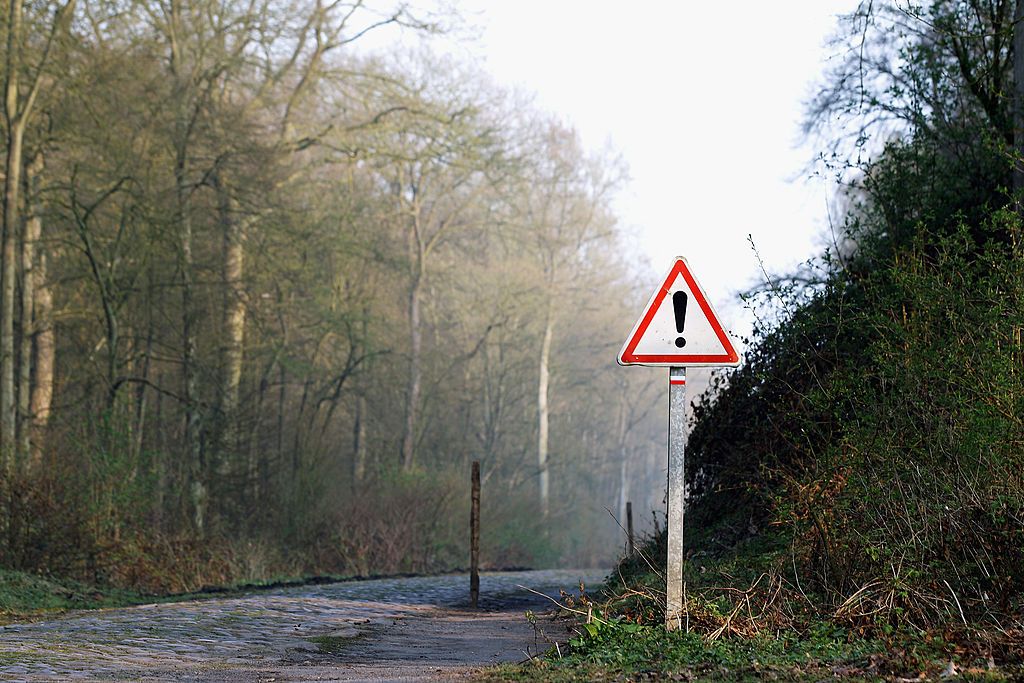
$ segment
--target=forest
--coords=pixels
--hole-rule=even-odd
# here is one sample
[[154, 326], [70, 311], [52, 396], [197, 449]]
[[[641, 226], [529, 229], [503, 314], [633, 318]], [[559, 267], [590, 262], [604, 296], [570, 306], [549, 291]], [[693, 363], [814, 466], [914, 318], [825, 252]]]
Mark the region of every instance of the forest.
[[638, 511], [658, 509], [663, 487], [660, 380], [649, 374], [617, 371], [611, 360], [638, 308], [632, 292], [642, 292], [629, 236], [618, 224], [611, 205], [628, 172], [614, 154], [586, 151], [573, 128], [496, 85], [472, 65], [425, 50], [358, 51], [361, 39], [386, 27], [433, 35], [458, 25], [458, 16], [421, 13], [403, 4], [314, 0], [10, 0], [3, 13], [4, 195], [0, 306], [0, 567], [164, 593], [283, 575], [424, 572], [466, 566], [469, 463], [482, 462], [485, 566], [606, 565], [622, 551], [618, 519], [627, 499]]

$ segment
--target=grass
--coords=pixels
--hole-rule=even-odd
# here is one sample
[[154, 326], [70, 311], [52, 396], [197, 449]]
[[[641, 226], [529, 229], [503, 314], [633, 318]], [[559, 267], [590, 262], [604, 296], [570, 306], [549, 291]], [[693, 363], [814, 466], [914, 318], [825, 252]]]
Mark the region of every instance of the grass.
[[0, 652], [0, 667], [7, 667], [16, 665], [39, 664], [48, 664], [53, 662], [57, 659], [57, 655], [51, 654], [44, 655], [36, 653], [18, 652], [14, 653]]
[[[871, 681], [906, 679], [940, 680], [952, 664], [959, 680], [978, 681], [1024, 680], [1024, 633], [1001, 634], [976, 628], [949, 628], [924, 631], [905, 626], [869, 628], [829, 618], [824, 597], [796, 588], [796, 579], [787, 573], [793, 565], [787, 540], [774, 533], [729, 538], [727, 544], [701, 538], [703, 548], [716, 547], [720, 550], [696, 552], [686, 564], [688, 630], [666, 632], [664, 628], [664, 579], [641, 556], [624, 560], [597, 595], [573, 597], [563, 618], [574, 622], [574, 638], [528, 663], [494, 668], [484, 673], [484, 680], [596, 681], [657, 680], [718, 681], [817, 681], [828, 679]], [[664, 536], [650, 539], [641, 548], [648, 558], [664, 557]], [[589, 612], [595, 618], [588, 623], [583, 620]]]
[[208, 586], [194, 592], [161, 594], [92, 585], [65, 578], [45, 576], [0, 568], [0, 625], [16, 621], [29, 620], [73, 609], [99, 609], [143, 604], [164, 603], [239, 596], [251, 593], [282, 588], [372, 579], [412, 577], [419, 575], [409, 573], [365, 576], [319, 575], [300, 577], [275, 577], [260, 581], [251, 581], [225, 586]]
[[121, 606], [152, 601], [152, 597], [121, 589], [103, 589], [70, 580], [46, 577], [15, 571], [0, 569], [0, 622], [7, 622], [22, 618], [30, 618], [42, 614], [71, 609], [86, 609]]
[[317, 645], [318, 651], [322, 654], [338, 654], [342, 652], [351, 644], [355, 637], [323, 635], [306, 639]]
[[620, 617], [604, 615], [609, 617], [605, 623], [578, 624], [575, 638], [527, 664], [501, 666], [486, 672], [482, 680], [499, 681], [620, 681], [631, 680], [742, 681], [766, 680], [787, 681], [817, 681], [828, 679], [867, 681], [906, 679], [939, 680], [953, 661], [959, 680], [984, 681], [1022, 680], [1024, 667], [1018, 656], [1017, 662], [1004, 662], [992, 669], [987, 656], [976, 650], [964, 649], [953, 634], [948, 639], [941, 634], [901, 632], [884, 639], [863, 637], [827, 622], [818, 621], [803, 630], [763, 631], [749, 637], [733, 635], [710, 640], [705, 632], [666, 631], [661, 625], [644, 625], [627, 622]]
[[663, 679], [696, 680], [819, 680], [832, 677], [838, 671], [867, 671], [870, 666], [874, 643], [857, 642], [849, 643], [835, 637], [803, 638], [791, 635], [750, 639], [726, 639], [710, 642], [695, 632], [666, 632], [663, 627], [615, 624], [573, 640], [562, 657], [555, 656], [517, 667], [506, 667], [495, 672], [496, 680], [543, 680], [547, 681]]
[[193, 593], [156, 594], [111, 587], [100, 587], [65, 578], [51, 577], [4, 569], [0, 569], [0, 624], [32, 619], [73, 609], [95, 609], [233, 596], [279, 588], [347, 580], [352, 577], [320, 576], [301, 578], [277, 578], [259, 582], [248, 582], [232, 586], [208, 587]]

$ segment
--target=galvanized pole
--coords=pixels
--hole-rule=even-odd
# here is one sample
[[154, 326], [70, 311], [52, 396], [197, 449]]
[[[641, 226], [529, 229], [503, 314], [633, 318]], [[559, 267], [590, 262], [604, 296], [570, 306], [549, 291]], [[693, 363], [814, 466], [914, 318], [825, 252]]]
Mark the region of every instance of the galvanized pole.
[[684, 559], [683, 538], [684, 504], [684, 455], [686, 443], [686, 367], [671, 367], [669, 375], [669, 420], [668, 465], [667, 547], [666, 630], [680, 629], [684, 612], [683, 597], [683, 563]]

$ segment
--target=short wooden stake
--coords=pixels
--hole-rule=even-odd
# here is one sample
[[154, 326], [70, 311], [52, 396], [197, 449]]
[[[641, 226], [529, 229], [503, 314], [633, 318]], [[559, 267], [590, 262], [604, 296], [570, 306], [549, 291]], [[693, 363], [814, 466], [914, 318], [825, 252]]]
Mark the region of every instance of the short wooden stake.
[[630, 501], [626, 501], [626, 520], [627, 528], [628, 550], [628, 554], [631, 558], [635, 553], [635, 547], [633, 521], [632, 505]]
[[470, 599], [471, 607], [477, 608], [479, 598], [479, 555], [480, 533], [480, 474], [479, 461], [472, 461], [471, 518], [471, 562], [470, 585]]

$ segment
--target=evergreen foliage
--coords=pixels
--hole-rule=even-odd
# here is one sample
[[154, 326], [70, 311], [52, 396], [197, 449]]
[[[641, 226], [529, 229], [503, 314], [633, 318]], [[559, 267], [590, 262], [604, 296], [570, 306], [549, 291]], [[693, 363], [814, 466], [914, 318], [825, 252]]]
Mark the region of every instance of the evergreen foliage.
[[[1010, 3], [993, 3], [991, 16], [969, 3], [941, 1], [922, 8], [866, 3], [846, 21], [857, 47], [812, 104], [812, 116], [836, 116], [856, 124], [855, 157], [829, 159], [842, 184], [845, 216], [828, 250], [796, 275], [770, 278], [747, 299], [762, 315], [740, 369], [719, 376], [695, 410], [687, 454], [689, 502], [685, 536], [692, 563], [706, 556], [753, 557], [792, 599], [787, 623], [805, 625], [819, 619], [871, 633], [997, 623], [1016, 632], [1024, 605], [1024, 304], [1024, 246], [1020, 202], [1010, 185], [1019, 157], [1012, 149], [1011, 23], [1000, 22]], [[770, 627], [780, 614], [768, 609], [761, 620]], [[751, 538], [776, 539], [754, 552]], [[874, 135], [885, 141], [870, 161]], [[980, 29], [991, 32], [990, 40], [976, 40]], [[729, 590], [746, 588], [735, 577]], [[624, 585], [642, 585], [640, 576]]]
[[[975, 95], [955, 54], [969, 27], [951, 22], [963, 14], [958, 3], [935, 2], [926, 13], [944, 30], [910, 35], [896, 44], [902, 69], [868, 101], [881, 115], [897, 112], [906, 125], [903, 136], [886, 144], [876, 159], [847, 176], [847, 216], [833, 249], [809, 264], [813, 278], [778, 278], [751, 296], [753, 302], [770, 303], [778, 317], [757, 330], [743, 369], [719, 378], [710, 398], [697, 407], [689, 444], [692, 524], [723, 519], [740, 500], [754, 505], [750, 529], [781, 528], [792, 541], [793, 571], [821, 590], [821, 612], [857, 622], [928, 625], [1019, 614], [1024, 586], [1024, 421], [1024, 346], [1024, 246], [1019, 209], [1007, 186], [1016, 156], [1008, 153], [1002, 123], [1010, 119], [1009, 97], [991, 104]], [[997, 43], [974, 46], [973, 65], [986, 57], [1005, 71], [1009, 26], [1002, 27]], [[846, 82], [824, 92], [837, 102]]]

